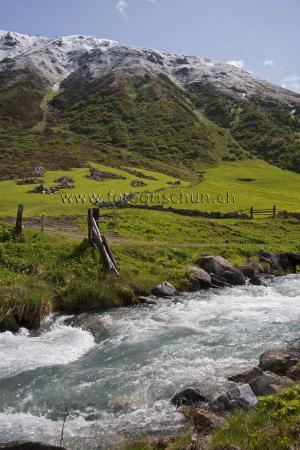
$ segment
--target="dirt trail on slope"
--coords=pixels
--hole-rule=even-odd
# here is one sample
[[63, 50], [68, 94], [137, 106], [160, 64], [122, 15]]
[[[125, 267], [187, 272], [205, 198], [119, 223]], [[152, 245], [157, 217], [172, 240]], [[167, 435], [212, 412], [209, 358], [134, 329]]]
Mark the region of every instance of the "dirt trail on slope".
[[[77, 222], [78, 220], [78, 216], [61, 216], [59, 217], [47, 217], [45, 221], [44, 231], [53, 233], [76, 240], [82, 240], [87, 237], [87, 230], [79, 226]], [[139, 244], [145, 246], [156, 246], [163, 245], [163, 243], [158, 241], [148, 241], [141, 238], [128, 237], [117, 234], [119, 233], [109, 232], [105, 232], [105, 236], [110, 245], [117, 244]], [[191, 243], [185, 242], [187, 243], [173, 243], [170, 245], [174, 247], [191, 248], [225, 247], [229, 245], [235, 245], [228, 243]], [[41, 228], [41, 217], [27, 217], [23, 219], [24, 227], [40, 232]], [[9, 217], [3, 220], [12, 226], [15, 222], [15, 218]]]

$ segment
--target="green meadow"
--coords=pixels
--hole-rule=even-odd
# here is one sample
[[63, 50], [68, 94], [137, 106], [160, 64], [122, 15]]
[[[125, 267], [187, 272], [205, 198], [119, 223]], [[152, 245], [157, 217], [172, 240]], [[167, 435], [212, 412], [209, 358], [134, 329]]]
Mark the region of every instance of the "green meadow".
[[[49, 216], [72, 215], [80, 215], [85, 214], [88, 204], [88, 195], [100, 195], [100, 201], [107, 201], [109, 191], [118, 198], [125, 193], [136, 192], [141, 192], [146, 190], [155, 191], [155, 190], [168, 187], [168, 182], [173, 182], [179, 179], [161, 173], [144, 169], [134, 168], [136, 170], [154, 178], [156, 180], [143, 179], [130, 174], [126, 171], [98, 164], [92, 164], [94, 168], [126, 177], [126, 179], [106, 179], [102, 181], [88, 180], [89, 168], [75, 168], [70, 170], [48, 171], [42, 179], [47, 187], [56, 185], [55, 180], [63, 176], [69, 176], [73, 178], [74, 182], [74, 189], [70, 190], [66, 189], [62, 190], [55, 194], [36, 194], [27, 192], [37, 185], [16, 185], [17, 180], [4, 181], [0, 182], [0, 216], [5, 217], [10, 216], [15, 214], [16, 208], [19, 203], [24, 204], [26, 216], [36, 216], [45, 215]], [[138, 180], [145, 182], [147, 186], [141, 187], [133, 187], [130, 182]], [[61, 198], [61, 194], [69, 194], [72, 198], [71, 202], [67, 201], [63, 203]], [[76, 194], [78, 196], [86, 196], [86, 203], [80, 200], [78, 204], [75, 199]], [[182, 182], [182, 186], [189, 186], [188, 182]]]
[[[110, 200], [123, 194], [133, 192], [144, 193], [136, 201], [141, 203], [162, 204], [166, 207], [172, 206], [177, 208], [194, 209], [205, 211], [218, 211], [222, 212], [248, 209], [252, 206], [259, 209], [272, 208], [275, 204], [278, 210], [300, 211], [299, 193], [300, 189], [300, 175], [278, 168], [260, 160], [249, 160], [210, 165], [206, 164], [197, 166], [198, 173], [202, 177], [201, 181], [195, 182], [195, 174], [191, 174], [191, 181], [181, 180], [180, 186], [172, 188], [169, 184], [179, 179], [160, 172], [130, 167], [131, 170], [137, 170], [152, 177], [156, 180], [142, 179], [123, 170], [98, 164], [92, 164], [98, 169], [124, 176], [127, 179], [106, 179], [102, 181], [91, 180], [86, 177], [89, 172], [89, 168], [75, 168], [70, 170], [48, 171], [43, 178], [45, 186], [52, 186], [56, 184], [55, 180], [62, 176], [67, 175], [73, 178], [75, 188], [71, 190], [62, 190], [55, 194], [35, 194], [27, 192], [35, 185], [17, 185], [15, 180], [4, 181], [0, 182], [0, 217], [14, 216], [18, 203], [24, 204], [26, 216], [39, 216], [44, 214], [49, 216], [84, 215], [89, 204], [89, 195], [95, 195], [102, 201], [108, 201], [108, 193], [111, 193]], [[145, 182], [147, 186], [141, 187], [132, 187], [131, 182], [137, 180]], [[61, 195], [70, 195], [70, 201], [62, 202]], [[144, 191], [155, 192], [150, 196]], [[80, 196], [84, 197], [86, 201], [81, 200]]]
[[[236, 211], [251, 208], [261, 209], [272, 208], [275, 204], [279, 210], [300, 211], [300, 203], [299, 199], [300, 185], [300, 175], [292, 172], [287, 171], [271, 165], [261, 160], [247, 160], [211, 165], [199, 165], [198, 170], [203, 172], [203, 181], [198, 184], [192, 184], [188, 189], [184, 189], [185, 194], [189, 194], [188, 202], [178, 203], [177, 208], [184, 208], [199, 209], [210, 211]], [[204, 194], [204, 202], [196, 203], [198, 193]], [[176, 199], [175, 193], [181, 191], [181, 188], [176, 188], [169, 193]], [[227, 192], [229, 192], [229, 201], [227, 204]], [[206, 201], [208, 192], [210, 201]], [[220, 194], [220, 202], [217, 200]], [[169, 202], [165, 202], [166, 207]], [[244, 181], [250, 179], [253, 181]]]

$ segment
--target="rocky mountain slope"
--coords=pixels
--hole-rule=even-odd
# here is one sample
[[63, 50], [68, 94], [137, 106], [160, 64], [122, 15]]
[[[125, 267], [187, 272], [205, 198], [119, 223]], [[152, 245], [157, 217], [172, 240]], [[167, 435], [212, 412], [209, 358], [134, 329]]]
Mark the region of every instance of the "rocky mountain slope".
[[247, 72], [224, 63], [194, 56], [182, 56], [128, 46], [112, 41], [83, 36], [71, 36], [52, 39], [0, 31], [0, 173], [5, 169], [12, 172], [26, 171], [27, 164], [43, 162], [50, 167], [62, 167], [78, 165], [89, 159], [112, 161], [120, 160], [143, 162], [154, 160], [191, 166], [194, 161], [212, 162], [222, 160], [232, 160], [258, 156], [281, 167], [300, 172], [300, 95], [255, 78]]

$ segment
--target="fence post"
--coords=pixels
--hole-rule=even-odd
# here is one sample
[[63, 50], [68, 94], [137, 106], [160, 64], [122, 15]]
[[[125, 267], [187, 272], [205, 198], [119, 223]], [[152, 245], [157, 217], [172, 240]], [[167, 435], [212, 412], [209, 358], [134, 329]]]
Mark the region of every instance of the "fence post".
[[250, 219], [253, 219], [254, 213], [254, 211], [253, 213], [254, 209], [252, 206], [250, 209]]
[[274, 205], [273, 210], [273, 221], [275, 219], [276, 215], [276, 205]]
[[89, 208], [88, 211], [88, 239], [91, 244], [93, 244], [93, 234], [92, 230], [93, 226], [93, 219], [92, 221], [93, 217], [98, 227], [99, 227], [99, 208]]
[[42, 215], [41, 218], [41, 233], [44, 233], [45, 219], [45, 215]]
[[19, 203], [18, 208], [16, 222], [14, 234], [15, 238], [16, 237], [20, 236], [22, 234], [23, 220], [23, 211], [24, 207], [21, 203], [20, 205]]

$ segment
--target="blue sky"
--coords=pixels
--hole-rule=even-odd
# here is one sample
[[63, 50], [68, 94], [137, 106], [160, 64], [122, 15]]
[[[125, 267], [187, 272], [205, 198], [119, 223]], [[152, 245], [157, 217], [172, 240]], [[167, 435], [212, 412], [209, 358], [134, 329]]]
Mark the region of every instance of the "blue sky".
[[179, 53], [210, 57], [222, 61], [231, 61], [263, 78], [300, 92], [300, 62], [299, 53], [300, 31], [300, 0], [144, 0], [1, 0], [0, 28], [26, 33], [50, 36], [73, 34], [84, 34], [113, 39], [124, 43]]

